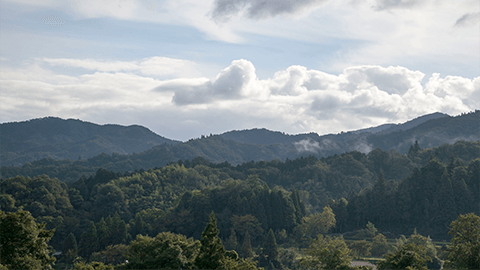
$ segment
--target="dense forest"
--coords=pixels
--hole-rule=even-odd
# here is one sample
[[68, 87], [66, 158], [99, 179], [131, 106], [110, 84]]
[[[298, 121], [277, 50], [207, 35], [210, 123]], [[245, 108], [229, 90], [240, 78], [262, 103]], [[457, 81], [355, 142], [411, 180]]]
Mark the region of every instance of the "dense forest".
[[[311, 156], [294, 159], [251, 162], [234, 165], [227, 163], [212, 163], [204, 158], [198, 157], [191, 160], [179, 160], [160, 167], [123, 172], [126, 168], [109, 161], [106, 169], [99, 163], [85, 166], [74, 172], [70, 163], [60, 164], [53, 162], [37, 166], [43, 170], [41, 174], [30, 166], [1, 168], [4, 177], [0, 182], [0, 210], [9, 213], [28, 213], [40, 223], [44, 223], [46, 231], [55, 230], [49, 243], [56, 251], [63, 251], [58, 263], [72, 264], [78, 255], [86, 261], [100, 261], [119, 265], [135, 249], [135, 245], [149, 245], [150, 241], [176, 241], [182, 245], [191, 246], [197, 255], [185, 259], [190, 262], [189, 267], [195, 268], [194, 260], [197, 256], [201, 245], [196, 239], [203, 241], [207, 221], [214, 222], [218, 237], [227, 249], [236, 251], [236, 263], [251, 268], [257, 266], [282, 269], [300, 269], [309, 263], [297, 258], [310, 255], [304, 248], [320, 243], [344, 246], [341, 238], [314, 238], [319, 234], [343, 235], [345, 239], [358, 237], [357, 241], [347, 244], [358, 254], [374, 254], [378, 256], [394, 251], [392, 244], [388, 245], [385, 237], [396, 239], [407, 246], [409, 240], [402, 235], [409, 235], [418, 240], [427, 235], [436, 240], [449, 241], [451, 237], [448, 233], [452, 222], [460, 215], [471, 213], [480, 216], [480, 142], [460, 141], [430, 149], [422, 149], [418, 142], [411, 145], [407, 155], [396, 152], [376, 149], [367, 154], [355, 151], [321, 158]], [[267, 245], [279, 247], [269, 258]], [[77, 181], [65, 181], [77, 176]], [[439, 263], [428, 266], [435, 268]]]

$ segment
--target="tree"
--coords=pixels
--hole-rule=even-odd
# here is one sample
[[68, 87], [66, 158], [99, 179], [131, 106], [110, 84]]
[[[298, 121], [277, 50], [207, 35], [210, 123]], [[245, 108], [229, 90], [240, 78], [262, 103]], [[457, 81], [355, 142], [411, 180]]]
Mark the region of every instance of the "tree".
[[365, 230], [368, 236], [371, 238], [375, 237], [376, 233], [378, 232], [377, 228], [374, 225], [374, 224], [369, 221], [366, 226], [366, 229]]
[[123, 269], [189, 269], [193, 268], [195, 258], [199, 251], [200, 243], [192, 238], [187, 238], [186, 236], [169, 232], [163, 232], [152, 238], [148, 236], [137, 235], [136, 239], [130, 243], [125, 257], [129, 262], [123, 266]]
[[272, 229], [270, 229], [268, 233], [267, 238], [264, 244], [263, 249], [262, 255], [260, 261], [260, 265], [263, 266], [268, 266], [272, 265], [275, 269], [280, 269], [283, 267], [282, 266], [278, 259], [279, 253], [278, 247], [276, 241], [275, 234], [274, 234]]
[[448, 248], [448, 255], [447, 257], [449, 261], [447, 265], [455, 268], [456, 269], [480, 269], [480, 217], [472, 213], [461, 215], [456, 220], [451, 223], [449, 234], [453, 236], [451, 244]]
[[0, 211], [0, 265], [6, 266], [9, 269], [52, 269], [51, 265], [54, 263], [55, 259], [51, 254], [53, 249], [48, 245], [48, 241], [53, 237], [54, 230], [44, 230], [45, 224], [38, 224], [28, 211], [18, 210], [20, 211], [7, 213]]
[[242, 257], [247, 258], [253, 257], [253, 251], [251, 243], [250, 235], [247, 231], [244, 237], [243, 243], [241, 249], [241, 253]]
[[371, 254], [370, 252], [372, 248], [372, 243], [368, 242], [365, 240], [358, 240], [360, 241], [355, 241], [351, 243], [348, 245], [350, 249], [354, 252], [356, 257], [359, 256], [370, 256]]
[[123, 244], [119, 244], [117, 245], [112, 245], [108, 246], [103, 250], [102, 251], [93, 253], [91, 257], [92, 261], [101, 261], [108, 264], [118, 265], [119, 264], [124, 263], [126, 259], [125, 254], [126, 254], [128, 250], [128, 246]]
[[68, 263], [70, 263], [76, 258], [78, 254], [78, 250], [77, 243], [75, 236], [74, 237], [73, 233], [70, 233], [64, 243], [63, 248], [63, 252], [66, 259]]
[[328, 270], [339, 269], [352, 269], [350, 264], [352, 257], [343, 237], [336, 237], [324, 236], [320, 234], [313, 242], [306, 251], [307, 257], [302, 258], [301, 263], [303, 265], [309, 269], [323, 269]]
[[335, 215], [332, 210], [329, 206], [325, 206], [322, 213], [316, 213], [303, 218], [303, 223], [299, 227], [300, 232], [304, 235], [308, 237], [314, 237], [319, 234], [325, 234], [333, 227], [335, 227], [336, 220], [335, 219]]
[[389, 251], [389, 247], [385, 236], [382, 234], [378, 234], [373, 238], [372, 245], [371, 253], [376, 256], [380, 256], [388, 252]]
[[233, 250], [237, 249], [237, 246], [238, 244], [235, 230], [232, 226], [231, 231], [231, 233], [229, 238], [227, 239], [225, 247], [229, 249], [229, 250]]
[[431, 261], [431, 258], [427, 254], [426, 247], [421, 245], [417, 245], [413, 243], [408, 243], [404, 245], [398, 250], [394, 253], [390, 253], [384, 256], [386, 261], [380, 261], [378, 264], [378, 269], [381, 270], [402, 270], [406, 269], [427, 270], [427, 261]]
[[87, 259], [91, 256], [92, 253], [98, 251], [98, 240], [96, 227], [94, 222], [92, 221], [91, 220], [88, 230], [83, 233], [82, 232], [80, 243], [80, 252], [81, 256]]
[[267, 257], [269, 261], [277, 260], [278, 258], [279, 250], [278, 252], [278, 247], [277, 245], [275, 236], [272, 229], [270, 229], [268, 233], [268, 235], [264, 245], [264, 254], [269, 257]]
[[218, 238], [219, 231], [217, 227], [217, 221], [213, 212], [209, 215], [209, 222], [202, 233], [201, 242], [201, 246], [200, 251], [195, 261], [195, 266], [201, 269], [221, 269], [224, 264], [225, 249], [219, 237]]

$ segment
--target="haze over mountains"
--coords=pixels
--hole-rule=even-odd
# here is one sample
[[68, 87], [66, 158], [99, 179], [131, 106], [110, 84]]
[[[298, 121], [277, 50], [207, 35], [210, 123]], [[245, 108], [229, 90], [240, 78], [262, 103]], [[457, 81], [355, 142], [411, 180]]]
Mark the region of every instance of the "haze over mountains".
[[[376, 148], [387, 150], [394, 149], [401, 153], [406, 153], [411, 145], [417, 140], [423, 148], [430, 148], [460, 140], [476, 141], [480, 139], [480, 110], [454, 117], [439, 113], [429, 114], [398, 125], [391, 124], [338, 134], [319, 135], [315, 133], [292, 135], [265, 129], [258, 129], [231, 131], [218, 135], [203, 136], [183, 143], [160, 136], [144, 127], [138, 126], [100, 125], [72, 119], [65, 120], [52, 117], [13, 123], [0, 124], [0, 166], [16, 166], [44, 158], [77, 160], [91, 158], [102, 153], [110, 154], [115, 153], [120, 154], [125, 159], [144, 160], [148, 166], [162, 166], [172, 161], [191, 159], [200, 156], [218, 164], [225, 161], [235, 164], [252, 161], [293, 158], [311, 155], [323, 157], [355, 150], [366, 153]], [[127, 165], [127, 169], [133, 169]]]

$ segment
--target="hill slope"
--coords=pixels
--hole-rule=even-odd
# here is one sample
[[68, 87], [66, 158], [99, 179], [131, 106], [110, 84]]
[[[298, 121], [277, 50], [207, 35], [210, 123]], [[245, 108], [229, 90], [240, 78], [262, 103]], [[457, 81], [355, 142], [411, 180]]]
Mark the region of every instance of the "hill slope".
[[64, 120], [59, 118], [47, 117], [48, 118], [34, 119], [29, 121], [0, 124], [0, 164], [5, 165], [17, 165], [43, 158], [64, 159], [70, 159], [87, 158], [95, 156], [101, 153], [108, 153], [131, 154], [135, 152], [141, 152], [151, 148], [156, 145], [165, 144], [175, 144], [179, 142], [159, 136], [148, 129], [137, 125], [130, 126], [110, 125], [99, 125], [72, 119]]
[[[244, 162], [277, 159], [282, 160], [312, 155], [322, 157], [353, 151], [367, 153], [376, 148], [386, 151], [394, 149], [403, 154], [407, 153], [416, 140], [425, 148], [432, 148], [447, 143], [451, 144], [458, 140], [475, 141], [480, 140], [480, 110], [475, 112], [454, 117], [436, 114], [415, 119], [404, 124], [391, 126], [385, 130], [373, 129], [376, 133], [368, 131], [358, 133], [350, 132], [320, 136], [315, 133], [292, 135], [261, 129], [228, 132], [220, 135], [211, 136], [180, 143], [160, 137], [147, 129], [138, 126], [124, 127], [111, 125], [101, 126], [76, 120], [40, 119], [20, 123], [4, 124], [0, 127], [2, 165], [18, 164], [43, 158], [63, 159], [67, 158], [75, 160], [80, 156], [86, 158], [103, 152], [109, 154], [115, 152], [122, 155], [109, 156], [101, 155], [91, 159], [112, 164], [110, 169], [115, 170], [120, 166], [122, 171], [142, 168], [146, 169], [164, 165], [172, 161], [191, 159], [200, 156], [216, 163], [227, 162], [234, 164], [240, 164]], [[121, 159], [126, 164], [116, 165]], [[16, 128], [22, 124], [29, 128]], [[138, 154], [124, 156], [133, 152]]]

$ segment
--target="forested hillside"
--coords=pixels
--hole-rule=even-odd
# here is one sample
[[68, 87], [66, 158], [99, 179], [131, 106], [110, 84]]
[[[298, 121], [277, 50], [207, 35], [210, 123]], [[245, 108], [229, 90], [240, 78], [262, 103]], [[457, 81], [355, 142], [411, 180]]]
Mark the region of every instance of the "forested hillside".
[[76, 160], [80, 158], [89, 158], [104, 153], [130, 154], [147, 150], [156, 145], [167, 144], [175, 144], [180, 142], [161, 137], [146, 128], [140, 126], [100, 125], [72, 119], [65, 120], [53, 117], [48, 117], [22, 122], [4, 123], [0, 125], [0, 165], [19, 165], [44, 158]]
[[[374, 254], [386, 254], [390, 249], [383, 235], [393, 238], [412, 234], [414, 230], [438, 240], [449, 240], [448, 232], [450, 223], [460, 215], [469, 213], [480, 214], [480, 142], [461, 141], [451, 145], [445, 145], [432, 149], [422, 149], [418, 143], [411, 145], [408, 155], [377, 149], [367, 155], [356, 151], [319, 159], [313, 156], [295, 159], [249, 162], [234, 166], [228, 163], [213, 163], [201, 157], [172, 163], [158, 168], [121, 173], [99, 168], [94, 175], [80, 177], [75, 181], [65, 183], [52, 176], [59, 171], [52, 164], [43, 176], [17, 176], [0, 180], [0, 210], [7, 212], [26, 210], [46, 226], [47, 230], [56, 229], [50, 242], [55, 249], [64, 251], [63, 262], [71, 262], [78, 255], [87, 260], [101, 260], [108, 257], [108, 263], [121, 263], [130, 253], [138, 241], [154, 241], [149, 238], [135, 238], [139, 234], [150, 237], [178, 237], [161, 234], [167, 232], [200, 239], [210, 214], [215, 213], [219, 236], [227, 248], [235, 250], [244, 258], [250, 258], [257, 253], [259, 265], [287, 269], [302, 269], [292, 248], [308, 246], [317, 234], [331, 232], [348, 235], [377, 235], [372, 244]], [[266, 243], [273, 243], [272, 236], [284, 248], [281, 256], [276, 253], [275, 260], [268, 260]], [[368, 252], [368, 241], [351, 244], [360, 252]]]
[[[380, 127], [320, 136], [315, 133], [292, 135], [261, 129], [233, 131], [218, 135], [203, 136], [182, 143], [166, 139], [145, 128], [137, 126], [126, 127], [111, 125], [101, 126], [76, 120], [64, 120], [56, 118], [47, 118], [18, 123], [9, 123], [0, 125], [0, 165], [27, 166], [39, 173], [37, 161], [43, 159], [40, 166], [47, 164], [70, 164], [79, 160], [77, 167], [89, 167], [97, 165], [116, 171], [130, 171], [158, 167], [180, 159], [185, 160], [201, 156], [214, 163], [228, 162], [235, 165], [246, 162], [278, 159], [282, 161], [312, 155], [318, 158], [354, 151], [365, 153], [377, 148], [388, 151], [393, 149], [402, 154], [407, 154], [410, 146], [417, 140], [424, 148], [433, 148], [446, 143], [451, 144], [459, 140], [474, 141], [480, 140], [480, 110], [470, 113], [452, 117], [437, 113], [421, 117], [399, 125], [393, 125], [386, 129]], [[73, 176], [69, 181], [75, 181], [78, 176]]]
[[[143, 152], [132, 154], [102, 154], [86, 159], [67, 160], [42, 159], [18, 166], [1, 166], [0, 193], [0, 218], [6, 222], [19, 219], [62, 254], [59, 258], [59, 268], [74, 264], [77, 269], [88, 269], [89, 262], [101, 269], [109, 269], [103, 263], [117, 265], [115, 269], [148, 269], [149, 265], [166, 265], [170, 267], [194, 269], [201, 263], [206, 231], [220, 238], [215, 242], [224, 244], [222, 263], [230, 265], [228, 269], [255, 269], [259, 266], [269, 269], [304, 270], [318, 264], [313, 246], [324, 245], [345, 255], [343, 263], [347, 270], [353, 254], [358, 257], [388, 255], [386, 261], [377, 264], [381, 267], [394, 262], [393, 258], [402, 252], [419, 252], [418, 262], [432, 269], [440, 269], [442, 259], [452, 264], [462, 262], [442, 245], [432, 245], [429, 236], [435, 241], [450, 241], [453, 220], [464, 218], [475, 222], [480, 214], [480, 141], [461, 140], [426, 149], [421, 141], [433, 130], [440, 136], [451, 138], [460, 134], [474, 134], [479, 111], [457, 117], [441, 117], [418, 124], [414, 128], [392, 132], [362, 132], [364, 146], [377, 143], [394, 137], [398, 146], [418, 137], [401, 152], [379, 148], [369, 151], [351, 151], [325, 156], [306, 149], [317, 144], [310, 137], [302, 144], [245, 144], [214, 135], [174, 145], [162, 144]], [[358, 144], [353, 133], [323, 136], [333, 140], [331, 146]], [[54, 258], [42, 254], [44, 263], [51, 264]], [[257, 130], [267, 136], [271, 131]], [[277, 133], [278, 140], [286, 135]], [[163, 253], [152, 247], [162, 247]], [[149, 262], [142, 260], [147, 255]], [[133, 263], [124, 264], [127, 259]]]

